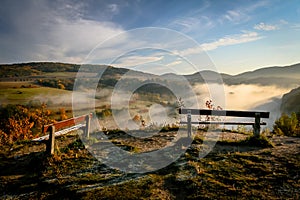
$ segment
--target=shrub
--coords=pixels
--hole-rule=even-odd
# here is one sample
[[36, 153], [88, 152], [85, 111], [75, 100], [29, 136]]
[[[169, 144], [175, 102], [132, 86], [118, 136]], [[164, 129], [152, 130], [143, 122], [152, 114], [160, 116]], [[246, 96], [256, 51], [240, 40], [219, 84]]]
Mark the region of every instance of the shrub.
[[278, 135], [295, 136], [300, 136], [300, 132], [299, 121], [298, 121], [296, 113], [293, 112], [290, 117], [286, 114], [282, 114], [282, 115], [279, 119], [275, 121], [274, 128], [274, 133]]
[[66, 116], [66, 112], [64, 108], [60, 108], [59, 110], [60, 116], [60, 120], [64, 120], [68, 119], [67, 114]]
[[252, 135], [254, 136], [250, 136], [245, 140], [241, 141], [241, 144], [254, 146], [261, 147], [273, 147], [274, 145], [269, 140], [266, 136], [262, 135], [259, 136], [259, 137]]
[[238, 141], [229, 141], [231, 140], [218, 141], [217, 143], [221, 145], [232, 145], [249, 146], [261, 147], [263, 148], [274, 147], [274, 146], [270, 140], [265, 136], [263, 135], [259, 135], [259, 137], [258, 137], [254, 135], [250, 135], [252, 136], [248, 136], [246, 139]]
[[0, 108], [0, 115], [1, 119], [0, 124], [0, 144], [10, 144], [16, 141], [22, 140], [26, 140], [31, 139], [38, 136], [41, 131], [43, 125], [53, 122], [50, 118], [51, 111], [47, 111], [44, 103], [41, 108], [31, 108], [26, 106], [20, 105], [9, 105]]

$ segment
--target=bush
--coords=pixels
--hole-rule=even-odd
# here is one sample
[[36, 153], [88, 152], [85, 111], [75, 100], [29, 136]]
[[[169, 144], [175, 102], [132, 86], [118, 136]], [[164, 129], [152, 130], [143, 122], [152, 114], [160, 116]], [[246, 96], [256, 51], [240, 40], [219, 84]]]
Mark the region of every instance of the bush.
[[265, 148], [274, 147], [273, 143], [265, 136], [263, 135], [259, 135], [259, 137], [258, 137], [254, 135], [250, 135], [252, 136], [248, 136], [246, 139], [238, 141], [229, 141], [231, 140], [220, 141], [216, 142], [221, 145], [230, 145], [247, 146], [252, 146]]
[[40, 136], [41, 130], [43, 125], [53, 122], [50, 118], [51, 111], [47, 110], [44, 103], [41, 108], [31, 108], [26, 106], [20, 105], [8, 105], [4, 107], [0, 107], [0, 115], [1, 119], [0, 124], [0, 144], [10, 144], [17, 141], [22, 140], [27, 140], [36, 137]]
[[293, 112], [290, 117], [286, 114], [282, 114], [282, 115], [279, 119], [275, 121], [274, 129], [274, 133], [278, 135], [295, 136], [300, 136], [300, 131], [299, 122], [296, 113]]
[[241, 144], [254, 146], [261, 147], [274, 147], [274, 146], [270, 140], [269, 142], [269, 140], [266, 136], [262, 135], [258, 136], [260, 137], [254, 136], [250, 136], [245, 140], [241, 142]]

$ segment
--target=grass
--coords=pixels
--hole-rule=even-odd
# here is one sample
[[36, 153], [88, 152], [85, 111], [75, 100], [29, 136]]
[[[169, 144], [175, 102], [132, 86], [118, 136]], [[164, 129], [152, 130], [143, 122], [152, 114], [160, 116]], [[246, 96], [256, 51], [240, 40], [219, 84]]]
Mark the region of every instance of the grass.
[[253, 135], [250, 135], [252, 136], [248, 136], [245, 140], [240, 140], [236, 141], [226, 140], [218, 141], [217, 144], [224, 145], [230, 145], [245, 146], [249, 146], [260, 147], [265, 148], [274, 147], [274, 146], [270, 140], [265, 136], [263, 135], [259, 135], [261, 136], [257, 137]]
[[12, 150], [0, 151], [0, 198], [17, 198], [34, 199], [38, 198], [53, 199], [157, 199], [273, 199], [299, 199], [300, 195], [298, 176], [300, 165], [300, 159], [299, 154], [292, 154], [289, 148], [284, 152], [276, 153], [275, 148], [270, 148], [252, 152], [211, 153], [204, 158], [195, 158], [196, 154], [191, 154], [189, 150], [178, 159], [182, 164], [175, 162], [157, 171], [144, 174], [129, 174], [110, 168], [95, 160], [87, 150], [83, 148], [78, 136], [74, 137], [60, 138], [56, 139], [59, 143], [64, 142], [66, 148], [50, 158], [41, 152], [22, 152], [27, 148], [33, 148], [29, 142], [19, 143], [17, 148]]
[[39, 87], [37, 88], [15, 88], [17, 89], [11, 88], [3, 89], [2, 87], [0, 90], [0, 102], [3, 104], [26, 104], [30, 102], [28, 101], [34, 100], [34, 99], [47, 102], [48, 101], [47, 97], [52, 97], [51, 100], [53, 99], [53, 96], [57, 96], [58, 98], [62, 95], [71, 95], [71, 92], [69, 91], [52, 88], [44, 87]]
[[75, 78], [77, 74], [77, 72], [54, 72], [48, 73], [50, 72], [44, 73], [46, 72], [42, 73], [42, 76], [45, 76], [49, 78], [54, 78], [58, 77], [63, 78], [61, 77], [70, 78]]
[[30, 85], [34, 85], [34, 83], [29, 81], [30, 82], [23, 81], [25, 82], [0, 82], [0, 89], [7, 89], [12, 88], [10, 89], [15, 88], [20, 88], [25, 85], [26, 86]]

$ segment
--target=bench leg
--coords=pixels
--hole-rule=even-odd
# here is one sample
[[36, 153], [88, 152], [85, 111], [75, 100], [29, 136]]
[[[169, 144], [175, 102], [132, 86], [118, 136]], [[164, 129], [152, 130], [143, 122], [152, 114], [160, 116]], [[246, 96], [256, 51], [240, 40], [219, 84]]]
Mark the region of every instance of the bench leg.
[[188, 110], [187, 117], [187, 126], [188, 132], [187, 130], [188, 134], [188, 137], [191, 138], [192, 132], [191, 128], [192, 130], [191, 123], [191, 110]]
[[55, 144], [55, 126], [51, 126], [50, 129], [49, 137], [46, 147], [46, 151], [48, 155], [52, 155], [54, 154]]
[[90, 115], [89, 113], [86, 117], [86, 121], [85, 134], [86, 138], [89, 138], [90, 128], [90, 123], [91, 117], [90, 119]]
[[259, 137], [260, 133], [260, 113], [255, 113], [255, 123], [253, 127], [254, 129], [254, 135], [255, 137]]

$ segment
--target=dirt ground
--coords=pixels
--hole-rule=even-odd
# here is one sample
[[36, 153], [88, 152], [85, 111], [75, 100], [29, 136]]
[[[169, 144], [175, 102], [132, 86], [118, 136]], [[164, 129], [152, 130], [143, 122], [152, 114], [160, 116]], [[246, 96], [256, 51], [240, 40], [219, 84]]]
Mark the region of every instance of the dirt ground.
[[[137, 173], [126, 173], [109, 167], [98, 161], [84, 147], [76, 134], [61, 137], [56, 140], [56, 154], [50, 157], [45, 154], [46, 145], [42, 143], [25, 142], [11, 146], [2, 146], [0, 150], [0, 199], [200, 199], [300, 199], [300, 138], [290, 137], [275, 137], [271, 138], [274, 147], [268, 148], [240, 145], [236, 143], [217, 143], [209, 154], [203, 158], [199, 158], [199, 150], [204, 142], [197, 137], [183, 155], [170, 165], [155, 171], [141, 174]], [[147, 139], [138, 139], [130, 137], [123, 133], [115, 133], [108, 136], [112, 143], [133, 153], [139, 153], [147, 151], [153, 151], [169, 144], [175, 136], [175, 132], [164, 132]], [[237, 141], [245, 139], [247, 135], [232, 133], [220, 133], [219, 141]]]

